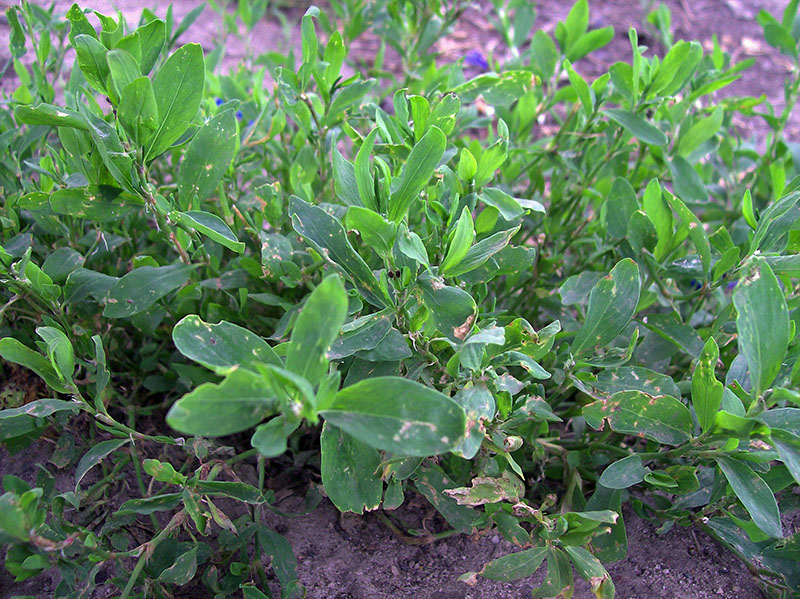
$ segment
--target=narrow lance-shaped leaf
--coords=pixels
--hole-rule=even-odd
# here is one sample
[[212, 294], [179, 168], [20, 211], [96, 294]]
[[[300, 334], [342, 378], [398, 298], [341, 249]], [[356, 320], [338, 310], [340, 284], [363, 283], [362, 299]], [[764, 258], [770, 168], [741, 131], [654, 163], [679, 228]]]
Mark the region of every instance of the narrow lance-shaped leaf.
[[0, 340], [0, 355], [3, 359], [20, 365], [34, 371], [37, 375], [41, 377], [50, 388], [58, 392], [64, 393], [68, 393], [68, 388], [64, 382], [59, 377], [50, 361], [39, 353], [29, 348], [17, 340], [11, 337], [6, 337]]
[[482, 569], [479, 574], [485, 578], [507, 582], [529, 577], [533, 575], [539, 568], [543, 562], [547, 554], [547, 547], [536, 547], [522, 551], [503, 556], [488, 563]]
[[585, 355], [597, 347], [602, 347], [619, 335], [634, 315], [640, 294], [639, 270], [637, 265], [633, 260], [626, 258], [615, 265], [608, 275], [599, 281], [591, 291], [586, 318], [583, 326], [577, 333], [572, 345], [573, 355], [577, 358]]
[[468, 208], [465, 207], [462, 212], [457, 222], [451, 243], [440, 267], [440, 271], [443, 275], [447, 275], [449, 270], [459, 265], [461, 261], [467, 254], [474, 238], [474, 229], [472, 216]]
[[689, 230], [689, 235], [701, 259], [704, 276], [708, 277], [710, 269], [711, 259], [711, 248], [709, 240], [701, 222], [687, 206], [678, 198], [669, 192], [665, 192], [666, 199], [671, 206], [678, 214]]
[[432, 126], [412, 149], [405, 164], [398, 188], [390, 197], [388, 213], [389, 219], [396, 222], [403, 219], [412, 203], [427, 184], [443, 156], [447, 143], [446, 136], [438, 127]]
[[301, 309], [292, 333], [286, 359], [286, 368], [302, 376], [314, 386], [319, 382], [327, 370], [328, 362], [326, 355], [337, 336], [346, 319], [348, 302], [347, 295], [341, 280], [337, 275], [329, 275], [312, 292]]
[[243, 253], [245, 248], [245, 244], [239, 240], [222, 219], [214, 214], [208, 212], [197, 210], [192, 210], [187, 212], [180, 212], [174, 211], [169, 214], [170, 220], [191, 230], [195, 230], [227, 248], [238, 253]]
[[344, 274], [350, 277], [365, 300], [380, 308], [393, 307], [393, 301], [380, 286], [371, 269], [351, 245], [341, 221], [320, 208], [309, 204], [295, 196], [291, 196], [289, 206], [289, 214], [291, 215], [293, 228], [325, 258], [341, 268]]
[[741, 501], [760, 530], [775, 538], [782, 538], [782, 528], [779, 509], [774, 495], [766, 482], [747, 465], [743, 461], [729, 457], [719, 457], [717, 462], [736, 495]]
[[724, 385], [716, 379], [715, 374], [716, 365], [719, 358], [719, 349], [713, 337], [709, 337], [701, 354], [692, 377], [691, 385], [692, 389], [692, 401], [701, 429], [705, 432], [714, 426], [715, 416], [721, 404], [724, 391]]
[[749, 368], [752, 391], [755, 396], [759, 396], [774, 380], [782, 365], [788, 344], [790, 330], [788, 310], [784, 296], [777, 279], [766, 261], [759, 257], [754, 257], [735, 288], [733, 299], [738, 315], [736, 320], [740, 352], [745, 356]]
[[631, 112], [621, 109], [607, 109], [602, 112], [616, 122], [642, 142], [653, 145], [660, 146], [666, 145], [668, 140], [665, 134], [653, 125], [641, 117]]
[[110, 454], [131, 441], [127, 439], [112, 439], [98, 443], [86, 452], [77, 465], [75, 474], [76, 480], [76, 491], [81, 481], [88, 471], [99, 463]]

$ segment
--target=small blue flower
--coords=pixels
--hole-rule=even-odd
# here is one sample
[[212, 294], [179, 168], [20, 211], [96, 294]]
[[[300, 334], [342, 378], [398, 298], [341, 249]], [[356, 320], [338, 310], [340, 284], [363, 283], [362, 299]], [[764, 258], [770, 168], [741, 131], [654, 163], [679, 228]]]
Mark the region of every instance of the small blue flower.
[[240, 120], [242, 119], [243, 115], [243, 114], [241, 111], [237, 110], [236, 113], [236, 118]]
[[479, 68], [485, 70], [489, 68], [489, 65], [486, 59], [480, 51], [476, 50], [472, 50], [467, 52], [464, 58], [465, 64]]
[[737, 283], [737, 281], [732, 281], [728, 283], [727, 282], [726, 288], [728, 291], [732, 290], [736, 287]]
[[248, 126], [252, 126], [254, 124], [254, 120], [252, 119], [248, 121]]
[[216, 98], [215, 102], [217, 106], [219, 106], [223, 104], [223, 100], [220, 98]]
[[700, 290], [702, 287], [702, 283], [696, 279], [692, 279], [690, 282], [690, 287], [695, 290]]

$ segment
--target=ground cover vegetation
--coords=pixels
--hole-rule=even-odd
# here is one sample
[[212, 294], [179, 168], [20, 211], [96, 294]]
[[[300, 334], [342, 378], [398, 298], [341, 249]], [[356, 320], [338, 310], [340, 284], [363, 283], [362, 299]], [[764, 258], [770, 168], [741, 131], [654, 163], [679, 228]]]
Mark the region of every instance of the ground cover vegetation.
[[[172, 597], [183, 587], [208, 596], [272, 597], [268, 576], [278, 577], [281, 597], [303, 597], [290, 544], [262, 521], [264, 510], [279, 511], [265, 473], [290, 463], [309, 471], [309, 510], [323, 493], [342, 511], [379, 510], [385, 524], [415, 543], [492, 527], [520, 548], [461, 578], [517, 579], [547, 569], [536, 597], [571, 596], [575, 574], [587, 580], [598, 597], [614, 597], [614, 586], [603, 565], [627, 554], [622, 504], [663, 526], [700, 526], [742, 558], [770, 597], [800, 593], [800, 538], [781, 523], [797, 507], [800, 476], [799, 336], [800, 147], [781, 136], [800, 89], [798, 0], [791, 0], [782, 15], [758, 14], [767, 42], [795, 61], [779, 113], [762, 98], [715, 96], [750, 64], [692, 42], [672, 40], [667, 9], [649, 16], [667, 51], [660, 57], [647, 52], [630, 29], [631, 59], [588, 82], [576, 63], [611, 40], [612, 28], [590, 29], [588, 2], [579, 0], [551, 35], [538, 30], [530, 3], [495, 1], [495, 26], [513, 53], [503, 64], [476, 52], [453, 64], [439, 63], [430, 46], [456, 22], [464, 5], [454, 2], [333, 0], [324, 11], [312, 6], [301, 19], [302, 51], [264, 54], [225, 74], [218, 67], [225, 49], [175, 44], [204, 8], [178, 23], [145, 10], [136, 26], [74, 5], [65, 16], [26, 2], [6, 10], [18, 88], [0, 104], [0, 357], [7, 382], [33, 370], [26, 389], [3, 388], [0, 439], [13, 455], [49, 430], [57, 442], [54, 467], [74, 471], [74, 489], [55, 489], [53, 472], [42, 466], [33, 487], [13, 475], [3, 478], [0, 525], [6, 567], [19, 581], [58, 568], [58, 598], [90, 597], [97, 587], [116, 588], [119, 597]], [[439, 532], [406, 529], [392, 512], [414, 493], [426, 497], [448, 525]], [[269, 10], [266, 3], [242, 2], [223, 11], [228, 29], [249, 28]], [[772, 130], [763, 147], [736, 136], [733, 116], [763, 120]], [[381, 38], [373, 61], [348, 59], [349, 43], [369, 29]], [[235, 469], [246, 460], [257, 465], [258, 482], [242, 482]], [[114, 503], [114, 489], [128, 477], [137, 495]], [[401, 73], [385, 70], [385, 52], [401, 57]], [[86, 435], [73, 433], [83, 417]]]

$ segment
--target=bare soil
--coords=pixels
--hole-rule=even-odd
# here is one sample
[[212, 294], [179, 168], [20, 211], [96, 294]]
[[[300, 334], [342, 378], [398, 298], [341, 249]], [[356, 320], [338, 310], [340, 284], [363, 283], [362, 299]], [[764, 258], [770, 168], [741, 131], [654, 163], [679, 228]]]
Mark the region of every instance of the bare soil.
[[[420, 547], [404, 544], [374, 514], [341, 516], [325, 498], [314, 512], [293, 519], [269, 515], [270, 525], [288, 538], [297, 554], [299, 575], [311, 599], [503, 599], [530, 597], [530, 589], [541, 582], [542, 571], [531, 579], [511, 584], [480, 579], [473, 588], [455, 580], [464, 572], [479, 570], [485, 562], [514, 550], [512, 546], [493, 533], [453, 537]], [[676, 528], [660, 536], [649, 523], [626, 511], [629, 545], [628, 558], [608, 567], [617, 587], [617, 596], [623, 599], [701, 599], [723, 597], [754, 599], [762, 596], [743, 564], [699, 530]], [[756, 56], [757, 64], [719, 95], [765, 95], [777, 112], [783, 108], [782, 81], [791, 67], [787, 59], [765, 44], [754, 16], [762, 8], [779, 15], [786, 3], [781, 0], [665, 0], [672, 12], [675, 39], [698, 39], [710, 50], [712, 33], [717, 35], [724, 49], [732, 53], [736, 61]], [[594, 0], [590, 2], [592, 27], [614, 25], [617, 34], [610, 45], [578, 63], [576, 68], [586, 76], [597, 74], [617, 60], [629, 60], [628, 26], [638, 28], [641, 42], [661, 52], [645, 24], [645, 15], [656, 3], [648, 0]], [[459, 59], [471, 49], [502, 57], [507, 51], [487, 20], [491, 10], [485, 1], [470, 7], [452, 34], [436, 42], [442, 63]], [[38, 463], [46, 466], [54, 445], [42, 440], [13, 458], [0, 449], [0, 474], [14, 474], [32, 483]], [[296, 26], [288, 37], [276, 19], [265, 19], [256, 27], [250, 44], [255, 53], [300, 44]], [[5, 570], [0, 567], [0, 597], [23, 594], [44, 598], [51, 596], [56, 582], [45, 575], [15, 586]], [[209, 51], [220, 28], [219, 16], [208, 9], [181, 41], [199, 41]], [[566, 0], [539, 0], [537, 27], [550, 31], [567, 13], [572, 3]], [[88, 4], [109, 15], [117, 7], [131, 24], [137, 20], [142, 7], [152, 3], [140, 0], [96, 0]], [[742, 121], [736, 123], [744, 135], [763, 142], [766, 129], [761, 121]], [[353, 51], [364, 57], [374, 56], [378, 42], [366, 34], [353, 43]], [[427, 517], [429, 509], [414, 500], [411, 506], [402, 508], [404, 518], [412, 522]], [[245, 47], [230, 40], [225, 65], [232, 66], [245, 58]], [[788, 141], [800, 141], [800, 114], [793, 113], [786, 134]], [[0, 66], [7, 60], [8, 25], [0, 19]], [[182, 17], [198, 4], [193, 0], [174, 0], [176, 20]], [[291, 494], [279, 506], [286, 511], [300, 510], [303, 498]], [[11, 69], [0, 83], [0, 93], [12, 91], [17, 83]], [[47, 465], [57, 475], [58, 487], [71, 487], [70, 474]], [[578, 581], [575, 596], [579, 599], [592, 597], [587, 584]], [[293, 5], [288, 13], [295, 18], [303, 12], [304, 6]], [[65, 11], [71, 2], [57, 0], [57, 10]], [[160, 16], [166, 12], [165, 2], [155, 9]]]

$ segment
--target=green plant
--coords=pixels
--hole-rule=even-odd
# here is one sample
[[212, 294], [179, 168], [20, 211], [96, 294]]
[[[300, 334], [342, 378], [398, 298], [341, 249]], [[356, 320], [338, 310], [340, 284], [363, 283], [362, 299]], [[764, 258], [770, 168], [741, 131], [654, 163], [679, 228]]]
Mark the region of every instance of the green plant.
[[[0, 357], [34, 371], [60, 399], [47, 398], [0, 411], [0, 437], [11, 451], [20, 450], [53, 422], [68, 449], [70, 422], [82, 421], [93, 436], [75, 465], [75, 491], [57, 494], [46, 470], [33, 487], [14, 477], [5, 478], [0, 523], [7, 568], [20, 580], [57, 566], [63, 576], [55, 597], [87, 597], [101, 568], [111, 564], [120, 596], [169, 596], [171, 587], [199, 580], [215, 596], [270, 597], [261, 555], [270, 556], [284, 597], [303, 595], [289, 543], [263, 523], [262, 510], [277, 509], [264, 473], [289, 453], [304, 464], [319, 450], [319, 474], [328, 497], [342, 511], [384, 510], [382, 518], [397, 531], [391, 512], [411, 491], [425, 495], [452, 528], [439, 536], [494, 526], [522, 550], [489, 563], [478, 575], [504, 580], [528, 576], [546, 562], [547, 578], [535, 596], [570, 596], [575, 569], [601, 598], [615, 595], [604, 564], [626, 555], [622, 502], [665, 526], [695, 524], [733, 548], [776, 597], [800, 591], [796, 535], [784, 539], [776, 495], [788, 510], [800, 475], [797, 344], [800, 189], [795, 149], [781, 138], [799, 86], [797, 1], [790, 2], [780, 22], [761, 12], [766, 39], [795, 60], [780, 117], [756, 98], [708, 99], [745, 70], [718, 47], [708, 56], [697, 42], [675, 41], [664, 56], [647, 58], [631, 28], [632, 59], [590, 82], [573, 65], [610, 41], [613, 29], [588, 30], [588, 3], [579, 0], [552, 36], [534, 29], [535, 16], [524, 3], [496, 3], [496, 27], [515, 52], [498, 70], [466, 79], [461, 62], [437, 67], [431, 44], [459, 19], [461, 4], [332, 2], [331, 16], [312, 6], [301, 19], [302, 56], [266, 54], [228, 75], [212, 71], [197, 43], [172, 48], [200, 11], [177, 25], [146, 10], [136, 28], [97, 12], [99, 33], [76, 4], [66, 13], [68, 23], [29, 2], [8, 9], [13, 65], [21, 84], [0, 109], [0, 182], [5, 198], [0, 220]], [[401, 57], [399, 84], [379, 53], [371, 65], [348, 56], [347, 45], [370, 27]], [[763, 118], [773, 130], [763, 155], [729, 135], [736, 113]], [[141, 495], [116, 506], [107, 496], [129, 468]], [[250, 28], [267, 6], [248, 12], [241, 2], [234, 16]], [[235, 465], [251, 458], [258, 481], [241, 482]], [[78, 58], [68, 75], [62, 64], [70, 46]], [[653, 20], [668, 33], [669, 16], [662, 8]], [[356, 16], [341, 33], [333, 17]], [[150, 529], [147, 540], [132, 532], [135, 522]], [[209, 61], [215, 67], [225, 50], [222, 44]], [[225, 446], [215, 439], [241, 433]], [[275, 87], [262, 86], [267, 70]]]

